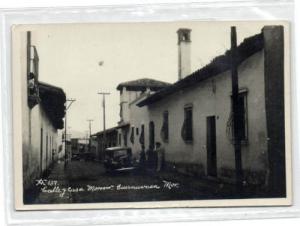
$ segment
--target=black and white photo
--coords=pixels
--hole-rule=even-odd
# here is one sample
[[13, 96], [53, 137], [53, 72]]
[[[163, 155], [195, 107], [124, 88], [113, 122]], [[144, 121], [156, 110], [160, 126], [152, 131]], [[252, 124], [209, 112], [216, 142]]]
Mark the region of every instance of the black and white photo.
[[158, 207], [241, 206], [291, 205], [291, 172], [289, 70], [289, 28], [286, 22], [205, 22], [187, 21], [182, 22], [116, 23], [25, 25], [15, 25], [12, 30], [13, 66], [14, 158], [16, 209], [38, 209], [135, 208]]

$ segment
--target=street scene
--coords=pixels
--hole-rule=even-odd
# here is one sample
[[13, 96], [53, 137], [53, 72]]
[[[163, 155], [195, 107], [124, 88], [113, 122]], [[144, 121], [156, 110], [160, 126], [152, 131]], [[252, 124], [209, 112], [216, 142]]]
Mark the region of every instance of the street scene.
[[[118, 202], [143, 201], [157, 201], [184, 200], [207, 199], [219, 199], [228, 197], [235, 198], [241, 198], [235, 191], [234, 185], [218, 183], [205, 179], [195, 181], [192, 177], [188, 177], [174, 173], [147, 174], [136, 171], [129, 173], [121, 173], [113, 175], [107, 175], [103, 166], [100, 164], [92, 162], [85, 162], [73, 161], [65, 170], [62, 162], [58, 163], [46, 179], [36, 181], [36, 186], [39, 188], [36, 193], [31, 195], [33, 204], [62, 203], [84, 203], [107, 202]], [[248, 189], [247, 194], [253, 198], [264, 197], [265, 191], [259, 190], [253, 195]], [[40, 188], [46, 188], [44, 191]]]
[[142, 202], [270, 198], [287, 198], [284, 83], [284, 25], [247, 22], [241, 23], [176, 22], [170, 23], [93, 24], [71, 25], [20, 26], [13, 31], [13, 46], [19, 50], [19, 58], [14, 63], [14, 72], [20, 80], [22, 117], [22, 181], [24, 205], [54, 204]]

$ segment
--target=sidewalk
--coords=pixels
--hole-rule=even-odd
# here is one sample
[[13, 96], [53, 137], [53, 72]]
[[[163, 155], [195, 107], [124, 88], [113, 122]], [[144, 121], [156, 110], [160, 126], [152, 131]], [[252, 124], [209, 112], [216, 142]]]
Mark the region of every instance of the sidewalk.
[[[57, 181], [60, 187], [68, 187], [69, 183], [67, 173], [67, 168], [65, 169], [63, 160], [61, 161], [56, 163], [53, 167], [51, 171], [46, 179], [49, 181], [51, 180], [53, 181]], [[47, 203], [56, 203], [54, 204], [61, 203], [72, 203], [72, 198], [69, 193], [67, 193], [62, 197], [57, 196], [59, 195], [49, 195], [48, 193], [40, 192], [37, 196], [34, 203], [38, 204]]]
[[59, 196], [60, 193], [58, 191], [63, 189], [67, 189], [70, 187], [84, 185], [89, 182], [93, 182], [99, 180], [104, 171], [103, 166], [97, 162], [72, 161], [68, 162], [68, 163], [65, 167], [64, 162], [65, 161], [61, 161], [56, 163], [50, 171], [48, 176], [44, 179], [51, 183], [51, 181], [57, 182], [57, 186], [48, 186], [47, 188], [52, 191], [46, 192], [42, 192], [40, 187], [39, 192], [37, 192], [34, 204], [41, 204], [45, 203], [49, 204], [54, 203], [52, 204], [65, 203], [74, 203], [74, 194], [70, 193], [71, 192], [66, 191], [62, 197]]
[[164, 172], [160, 172], [155, 176], [163, 180], [170, 180], [184, 184], [189, 187], [194, 188], [198, 188], [197, 191], [201, 191], [201, 193], [206, 194], [206, 199], [235, 198], [253, 198], [266, 197], [266, 192], [261, 187], [255, 186], [245, 186], [242, 194], [238, 194], [236, 188], [235, 184], [229, 183], [224, 182], [219, 179], [204, 177], [193, 177], [188, 175], [184, 175], [180, 173], [170, 172], [162, 171]]

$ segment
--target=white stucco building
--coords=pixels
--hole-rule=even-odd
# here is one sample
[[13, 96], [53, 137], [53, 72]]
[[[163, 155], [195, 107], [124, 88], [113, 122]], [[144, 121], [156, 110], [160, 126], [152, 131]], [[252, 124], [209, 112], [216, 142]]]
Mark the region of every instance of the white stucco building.
[[[178, 81], [173, 84], [165, 84], [155, 90], [151, 90], [151, 86], [145, 83], [140, 90], [136, 85], [137, 81], [122, 83], [118, 86], [121, 98], [121, 120], [119, 124], [119, 144], [132, 147], [133, 153], [137, 157], [141, 149], [141, 142], [145, 145], [146, 149], [153, 149], [155, 141], [162, 143], [165, 149], [166, 168], [188, 174], [207, 177], [230, 182], [235, 182], [235, 155], [233, 139], [231, 58], [231, 50], [226, 51], [224, 55], [218, 56], [209, 64], [188, 75], [190, 68], [189, 52], [192, 46], [191, 29], [178, 29], [178, 35], [179, 68]], [[245, 39], [237, 48], [237, 68], [238, 72], [240, 116], [238, 120], [240, 133], [243, 176], [244, 183], [271, 187], [274, 195], [282, 195], [285, 190], [285, 146], [284, 123], [284, 65], [283, 26], [267, 26], [262, 29], [260, 33]]]
[[[14, 46], [20, 53], [20, 58], [14, 62], [14, 72], [19, 76], [22, 107], [22, 113], [20, 117], [22, 117], [22, 151], [23, 173], [23, 183], [25, 191], [30, 190], [36, 179], [40, 178], [47, 173], [52, 164], [58, 159], [59, 148], [58, 147], [61, 142], [61, 136], [58, 136], [58, 130], [64, 127], [63, 119], [65, 114], [65, 103], [66, 97], [64, 92], [61, 88], [48, 84], [39, 81], [39, 62], [38, 51], [34, 44], [35, 41], [34, 32], [24, 31]], [[30, 193], [24, 192], [25, 195]]]

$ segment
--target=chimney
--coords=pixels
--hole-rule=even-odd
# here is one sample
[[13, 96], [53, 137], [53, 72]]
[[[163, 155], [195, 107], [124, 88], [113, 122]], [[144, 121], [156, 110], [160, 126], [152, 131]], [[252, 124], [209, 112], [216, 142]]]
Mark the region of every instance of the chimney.
[[182, 79], [191, 73], [191, 62], [190, 57], [191, 49], [190, 51], [191, 41], [190, 37], [191, 29], [184, 28], [180, 28], [177, 32], [178, 38], [178, 80], [180, 80]]

